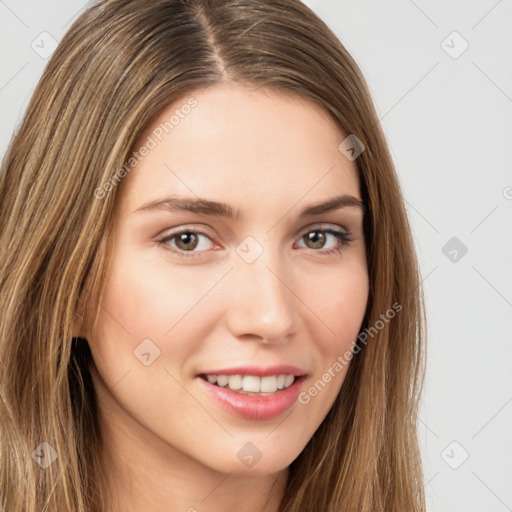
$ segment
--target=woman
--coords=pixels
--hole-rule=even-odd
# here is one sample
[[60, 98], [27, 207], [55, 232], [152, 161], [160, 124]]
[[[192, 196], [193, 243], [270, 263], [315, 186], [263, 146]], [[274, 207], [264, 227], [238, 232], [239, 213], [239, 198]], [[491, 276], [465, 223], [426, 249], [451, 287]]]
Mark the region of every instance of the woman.
[[425, 510], [415, 419], [423, 376], [424, 315], [421, 285], [412, 237], [398, 181], [365, 81], [352, 58], [328, 27], [298, 0], [154, 0], [102, 0], [84, 12], [65, 35], [48, 64], [4, 159], [0, 179], [0, 247], [1, 473], [3, 510], [32, 512], [178, 510], [307, 512]]

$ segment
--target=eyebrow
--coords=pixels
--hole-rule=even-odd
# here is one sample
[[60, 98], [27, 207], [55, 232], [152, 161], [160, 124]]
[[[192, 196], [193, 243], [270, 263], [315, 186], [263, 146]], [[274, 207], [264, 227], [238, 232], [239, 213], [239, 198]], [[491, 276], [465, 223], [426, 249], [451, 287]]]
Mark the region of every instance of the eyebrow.
[[[161, 199], [157, 199], [144, 204], [132, 212], [134, 213], [144, 211], [161, 210], [173, 212], [179, 211], [183, 211], [239, 220], [242, 216], [241, 210], [232, 208], [229, 204], [214, 201], [203, 198], [191, 198], [176, 196], [171, 196]], [[343, 195], [334, 197], [325, 201], [307, 206], [300, 211], [299, 216], [301, 218], [311, 217], [346, 207], [358, 207], [364, 214], [366, 210], [364, 203], [359, 199], [351, 195], [345, 194]]]

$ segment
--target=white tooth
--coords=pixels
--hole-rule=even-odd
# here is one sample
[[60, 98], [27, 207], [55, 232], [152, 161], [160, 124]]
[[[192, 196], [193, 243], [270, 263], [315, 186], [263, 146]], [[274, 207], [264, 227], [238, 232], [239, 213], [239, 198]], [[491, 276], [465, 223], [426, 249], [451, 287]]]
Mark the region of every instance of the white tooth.
[[211, 384], [212, 384], [216, 383], [217, 379], [217, 375], [207, 375], [207, 381]]
[[276, 376], [266, 376], [261, 378], [261, 392], [274, 392], [278, 389], [277, 388]]
[[242, 379], [242, 386], [244, 391], [253, 392], [260, 392], [261, 381], [259, 377], [257, 376], [245, 375]]
[[228, 376], [224, 375], [218, 375], [217, 380], [217, 382], [218, 386], [223, 387], [228, 383]]
[[242, 376], [240, 375], [231, 375], [233, 376], [229, 376], [228, 383], [230, 389], [234, 390], [238, 390], [242, 388]]
[[285, 384], [285, 375], [278, 375], [276, 381], [277, 385], [277, 389], [283, 389]]
[[286, 375], [285, 378], [284, 385], [286, 389], [288, 387], [292, 384], [294, 380], [294, 376], [292, 375]]

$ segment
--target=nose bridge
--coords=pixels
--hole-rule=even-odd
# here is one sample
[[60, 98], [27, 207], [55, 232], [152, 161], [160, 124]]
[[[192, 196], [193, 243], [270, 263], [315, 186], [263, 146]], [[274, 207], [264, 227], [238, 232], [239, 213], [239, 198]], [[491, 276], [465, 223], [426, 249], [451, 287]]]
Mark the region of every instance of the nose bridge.
[[230, 329], [235, 336], [252, 335], [259, 337], [268, 342], [283, 340], [293, 329], [294, 295], [290, 290], [289, 275], [284, 266], [284, 262], [276, 247], [271, 247], [271, 242], [267, 236], [264, 242], [247, 239], [238, 246], [233, 270], [230, 274], [230, 285], [228, 291], [230, 297], [228, 318]]

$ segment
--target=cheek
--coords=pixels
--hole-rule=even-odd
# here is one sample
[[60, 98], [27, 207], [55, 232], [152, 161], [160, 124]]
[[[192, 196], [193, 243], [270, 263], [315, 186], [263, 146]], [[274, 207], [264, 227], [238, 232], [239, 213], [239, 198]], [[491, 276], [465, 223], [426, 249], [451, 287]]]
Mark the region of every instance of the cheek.
[[369, 287], [368, 275], [365, 266], [358, 264], [352, 266], [332, 271], [327, 275], [316, 276], [314, 291], [308, 294], [308, 305], [315, 314], [318, 329], [315, 338], [317, 345], [324, 355], [334, 359], [351, 347], [358, 335], [364, 318], [368, 299]]
[[320, 282], [315, 294], [310, 294], [312, 311], [318, 312], [311, 324], [317, 327], [309, 329], [315, 348], [313, 352], [317, 358], [315, 362], [315, 373], [308, 381], [298, 399], [299, 404], [308, 411], [307, 421], [310, 425], [310, 430], [316, 430], [331, 408], [342, 387], [352, 359], [353, 345], [359, 333], [366, 309], [369, 289], [368, 277], [365, 266], [356, 266], [351, 269], [332, 273], [330, 278]]
[[154, 257], [157, 249], [147, 250], [126, 249], [126, 255], [117, 257], [117, 263], [113, 267], [106, 285], [104, 299], [105, 309], [112, 313], [112, 316], [130, 332], [137, 336], [164, 338], [172, 330], [178, 327], [181, 321], [208, 292], [225, 271], [224, 269], [213, 270], [196, 266], [181, 266], [167, 262], [165, 256]]
[[177, 366], [195, 351], [204, 331], [208, 325], [208, 314], [214, 316], [216, 309], [204, 306], [209, 303], [206, 296], [227, 270], [218, 266], [214, 269], [200, 266], [173, 266], [163, 257], [148, 257], [144, 251], [129, 248], [114, 254], [109, 276], [106, 283], [98, 320], [91, 341], [91, 347], [99, 363], [112, 378], [134, 365], [138, 368], [139, 363], [133, 356], [138, 347], [152, 346], [143, 340], [151, 340], [155, 345], [154, 354], [159, 354], [154, 366]]
[[[307, 296], [307, 304], [311, 311], [307, 325], [308, 335], [315, 373], [309, 378], [298, 399], [301, 412], [305, 417], [301, 420], [303, 425], [307, 425], [306, 431], [310, 434], [317, 429], [333, 405], [343, 384], [352, 359], [353, 344], [359, 333], [366, 309], [369, 289], [368, 275], [365, 266], [358, 262], [349, 266], [329, 269], [316, 275], [316, 279], [310, 278], [304, 281], [303, 286], [309, 285], [310, 292]], [[312, 288], [313, 281], [317, 285]]]

